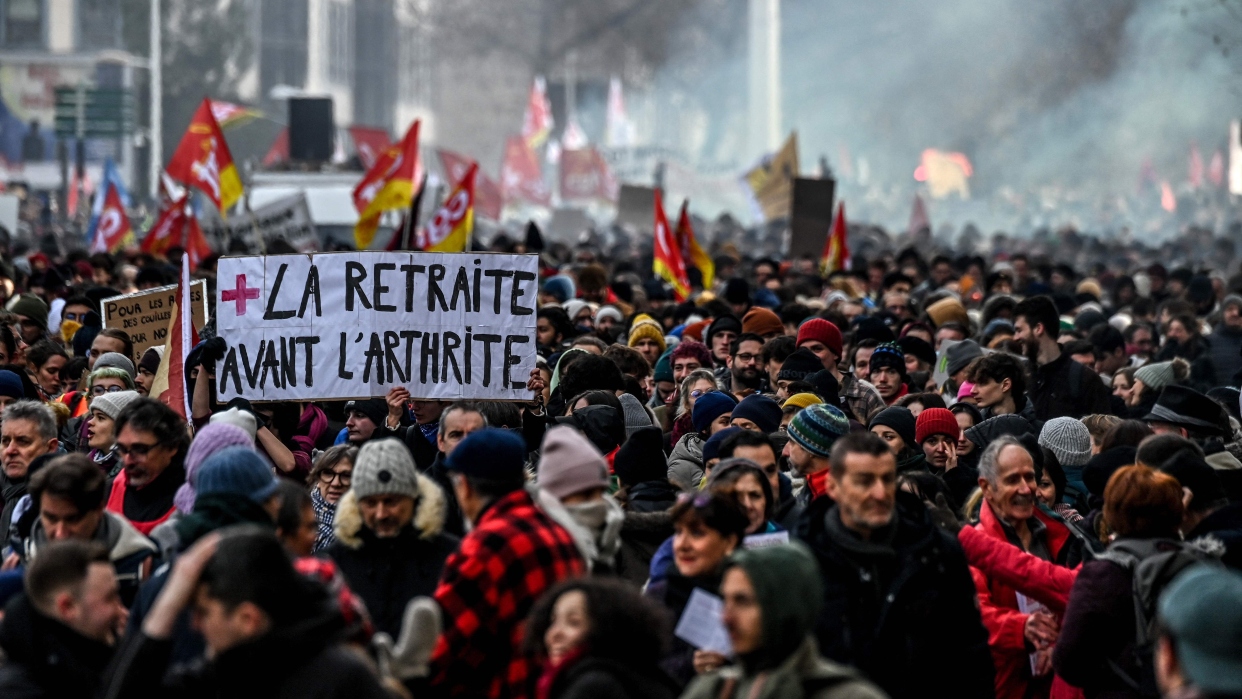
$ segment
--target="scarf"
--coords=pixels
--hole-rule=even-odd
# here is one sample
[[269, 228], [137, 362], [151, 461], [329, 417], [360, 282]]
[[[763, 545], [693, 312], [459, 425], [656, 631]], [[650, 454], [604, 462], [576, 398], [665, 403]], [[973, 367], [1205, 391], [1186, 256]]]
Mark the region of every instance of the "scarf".
[[586, 655], [585, 650], [580, 647], [572, 650], [557, 664], [546, 663], [544, 668], [538, 679], [536, 687], [536, 699], [552, 699], [551, 691], [557, 680], [570, 668]]
[[244, 495], [232, 493], [211, 493], [206, 495], [200, 494], [196, 499], [193, 513], [187, 515], [178, 520], [175, 527], [183, 550], [208, 533], [235, 524], [250, 523], [263, 524], [274, 528], [274, 523], [267, 511]]
[[805, 480], [807, 489], [810, 491], [813, 500], [827, 495], [827, 483], [829, 476], [829, 468], [824, 470], [810, 474]]
[[315, 554], [329, 547], [335, 541], [334, 522], [336, 506], [326, 501], [317, 487], [312, 487], [310, 492], [312, 504], [318, 524], [317, 535], [313, 550]]

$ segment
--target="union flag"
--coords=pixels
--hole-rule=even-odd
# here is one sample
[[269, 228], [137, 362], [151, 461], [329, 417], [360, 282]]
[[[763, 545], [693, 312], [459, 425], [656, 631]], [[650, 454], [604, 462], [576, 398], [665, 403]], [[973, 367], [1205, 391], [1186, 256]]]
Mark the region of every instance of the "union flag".
[[655, 225], [653, 253], [653, 272], [673, 286], [676, 301], [680, 303], [689, 297], [690, 287], [684, 261], [676, 239], [670, 228], [664, 211], [661, 192], [657, 189], [654, 193]]
[[205, 98], [196, 112], [166, 169], [170, 176], [205, 193], [216, 205], [223, 215], [241, 198], [243, 187], [232, 157], [219, 125], [213, 113], [210, 100]]
[[356, 249], [363, 250], [370, 246], [384, 211], [407, 208], [412, 200], [420, 177], [418, 142], [420, 120], [412, 123], [402, 140], [384, 150], [353, 191], [354, 205], [360, 216], [355, 228]]

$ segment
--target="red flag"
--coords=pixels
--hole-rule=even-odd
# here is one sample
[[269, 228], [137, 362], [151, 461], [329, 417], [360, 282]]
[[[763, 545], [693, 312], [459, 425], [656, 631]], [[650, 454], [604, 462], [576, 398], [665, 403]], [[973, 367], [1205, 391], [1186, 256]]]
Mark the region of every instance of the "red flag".
[[186, 225], [186, 219], [192, 217], [186, 212], [188, 201], [188, 191], [181, 199], [168, 205], [162, 209], [155, 223], [149, 230], [143, 240], [141, 246], [142, 251], [162, 258], [167, 256], [168, 251], [172, 246], [181, 244], [184, 236], [183, 232]]
[[373, 166], [380, 154], [384, 152], [391, 144], [389, 132], [385, 129], [372, 127], [352, 126], [348, 128], [360, 162], [364, 168], [369, 169]]
[[529, 96], [523, 124], [522, 137], [527, 146], [533, 150], [541, 146], [547, 139], [554, 126], [551, 105], [546, 93], [546, 82], [542, 76], [536, 77]]
[[654, 193], [655, 220], [653, 254], [653, 272], [673, 286], [676, 301], [680, 303], [688, 298], [691, 291], [684, 261], [676, 239], [670, 228], [664, 211], [661, 192], [657, 189]]
[[370, 246], [383, 211], [408, 208], [416, 192], [416, 184], [421, 178], [421, 166], [419, 161], [418, 144], [420, 121], [414, 120], [402, 140], [383, 151], [353, 191], [354, 204], [360, 216], [354, 230], [356, 249], [363, 250]]
[[473, 231], [475, 182], [478, 168], [477, 162], [467, 170], [443, 205], [419, 236], [419, 248], [428, 252], [463, 252], [469, 249], [470, 239]]
[[103, 185], [106, 189], [103, 206], [98, 219], [94, 236], [91, 241], [91, 252], [114, 252], [127, 242], [133, 242], [133, 229], [127, 216], [117, 188], [110, 181], [106, 180]]
[[1202, 186], [1204, 177], [1204, 166], [1202, 158], [1196, 143], [1192, 143], [1190, 149], [1188, 173], [1188, 180], [1192, 188], [1197, 188]]
[[711, 289], [714, 281], [714, 262], [697, 241], [688, 210], [688, 199], [685, 199], [681, 208], [675, 235], [676, 239], [686, 265], [697, 268], [700, 272], [703, 289]]
[[[503, 207], [503, 199], [500, 184], [488, 176], [480, 169], [477, 174], [475, 197], [475, 208], [478, 215], [496, 221], [500, 220]], [[471, 165], [477, 162], [471, 158], [449, 150], [439, 149], [438, 153], [447, 181], [456, 182], [461, 180]]]
[[205, 98], [194, 116], [166, 169], [172, 177], [207, 194], [223, 214], [242, 196], [242, 184], [227, 144], [212, 111], [210, 101]]
[[184, 246], [185, 254], [189, 259], [190, 264], [193, 269], [199, 269], [203, 261], [214, 252], [211, 248], [203, 233], [196, 217], [192, 215], [186, 215], [184, 228]]
[[563, 200], [579, 200], [586, 199], [615, 201], [617, 194], [615, 184], [607, 164], [602, 155], [593, 146], [577, 150], [566, 150], [562, 152], [560, 163], [560, 174], [561, 196]]
[[511, 136], [507, 142], [501, 178], [503, 200], [507, 203], [520, 200], [545, 206], [551, 205], [551, 194], [543, 180], [538, 159], [520, 136]]
[[1224, 161], [1222, 152], [1218, 149], [1213, 155], [1208, 168], [1208, 177], [1213, 186], [1220, 188], [1224, 182]]
[[820, 263], [821, 276], [826, 277], [835, 272], [846, 269], [850, 261], [850, 251], [848, 245], [844, 202], [840, 202], [838, 209], [830, 234], [827, 239]]
[[289, 160], [290, 153], [289, 148], [288, 128], [284, 127], [279, 133], [262, 160], [263, 165], [269, 167]]
[[930, 230], [930, 223], [925, 204], [921, 196], [916, 194], [913, 205], [907, 231], [907, 235], [913, 235], [924, 229]]
[[175, 304], [171, 314], [168, 327], [166, 349], [152, 387], [152, 395], [156, 394], [156, 389], [162, 389], [158, 394], [158, 399], [182, 417], [188, 420], [191, 413], [190, 403], [184, 373], [186, 357], [199, 340], [192, 318], [190, 263], [188, 256], [183, 256]]

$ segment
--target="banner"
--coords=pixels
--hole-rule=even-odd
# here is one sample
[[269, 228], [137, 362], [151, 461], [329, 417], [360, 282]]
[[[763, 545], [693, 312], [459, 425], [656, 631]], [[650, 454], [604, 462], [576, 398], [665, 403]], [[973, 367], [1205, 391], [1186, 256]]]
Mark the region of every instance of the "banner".
[[253, 401], [350, 399], [385, 395], [394, 384], [406, 387], [414, 398], [450, 400], [465, 399], [530, 400], [526, 382], [535, 363], [538, 260], [536, 255], [364, 251], [360, 252], [220, 258], [218, 266], [217, 332], [230, 346], [217, 368], [217, 390], [221, 403], [239, 395]]
[[501, 175], [502, 196], [505, 203], [520, 201], [546, 206], [551, 205], [551, 193], [544, 182], [538, 159], [522, 138], [514, 136], [507, 140]]
[[214, 220], [204, 225], [204, 233], [216, 236], [216, 240], [239, 239], [254, 244], [256, 230], [266, 243], [283, 239], [299, 252], [313, 252], [319, 250], [319, 241], [304, 192], [299, 192], [256, 208], [248, 215], [237, 216], [228, 221]]
[[563, 201], [586, 200], [603, 200], [615, 202], [617, 198], [617, 186], [609, 171], [607, 163], [597, 150], [591, 146], [575, 150], [566, 149], [562, 153], [560, 163], [560, 194]]
[[[102, 301], [104, 327], [124, 330], [130, 336], [134, 350], [133, 360], [136, 366], [147, 349], [154, 346], [164, 345], [167, 339], [166, 335], [173, 306], [176, 301], [177, 285], [170, 285], [132, 294], [107, 298]], [[206, 281], [199, 279], [191, 283], [191, 298], [194, 329], [200, 331], [206, 320]]]
[[[500, 184], [480, 170], [477, 175], [475, 197], [475, 208], [478, 215], [494, 221], [500, 221], [503, 205], [503, 200]], [[453, 182], [460, 181], [468, 170], [476, 161], [468, 157], [449, 150], [439, 149], [438, 154], [446, 180]]]

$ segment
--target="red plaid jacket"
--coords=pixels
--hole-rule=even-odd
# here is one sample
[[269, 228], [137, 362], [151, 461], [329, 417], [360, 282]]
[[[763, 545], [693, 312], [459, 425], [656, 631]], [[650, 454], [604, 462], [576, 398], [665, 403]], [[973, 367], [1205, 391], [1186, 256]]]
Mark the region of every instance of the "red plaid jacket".
[[441, 695], [521, 699], [533, 695], [533, 685], [538, 676], [535, 659], [522, 652], [523, 620], [542, 593], [562, 580], [584, 574], [587, 570], [571, 535], [537, 508], [527, 492], [519, 491], [500, 498], [483, 513], [473, 530], [462, 540], [459, 550], [448, 558], [435, 597], [444, 612], [444, 628], [432, 657], [432, 684], [439, 688]]

